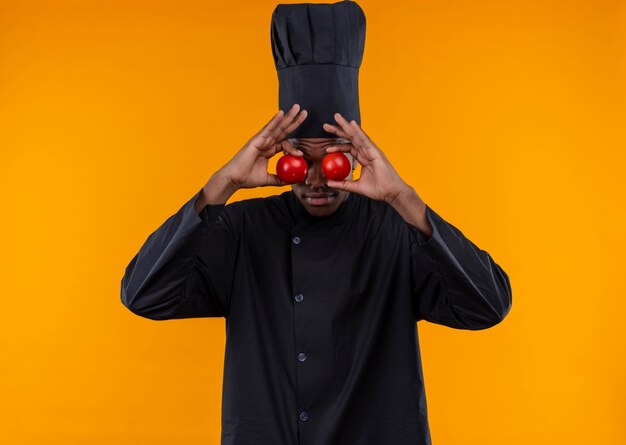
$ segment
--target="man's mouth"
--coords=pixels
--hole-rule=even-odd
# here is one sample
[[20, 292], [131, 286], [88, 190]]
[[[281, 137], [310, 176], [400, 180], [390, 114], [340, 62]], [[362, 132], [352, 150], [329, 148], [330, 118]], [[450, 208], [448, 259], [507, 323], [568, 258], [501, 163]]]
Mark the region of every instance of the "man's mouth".
[[328, 204], [333, 201], [336, 197], [338, 193], [309, 193], [305, 194], [305, 198], [308, 204], [316, 206]]

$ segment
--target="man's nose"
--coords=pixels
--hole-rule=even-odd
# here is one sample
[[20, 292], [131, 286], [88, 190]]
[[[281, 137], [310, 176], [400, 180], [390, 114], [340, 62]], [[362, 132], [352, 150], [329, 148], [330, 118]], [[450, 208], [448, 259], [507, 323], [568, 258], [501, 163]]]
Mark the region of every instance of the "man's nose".
[[308, 170], [307, 176], [305, 179], [305, 184], [311, 186], [318, 188], [323, 186], [326, 182], [326, 178], [323, 173], [323, 171], [321, 167], [321, 163], [313, 163]]

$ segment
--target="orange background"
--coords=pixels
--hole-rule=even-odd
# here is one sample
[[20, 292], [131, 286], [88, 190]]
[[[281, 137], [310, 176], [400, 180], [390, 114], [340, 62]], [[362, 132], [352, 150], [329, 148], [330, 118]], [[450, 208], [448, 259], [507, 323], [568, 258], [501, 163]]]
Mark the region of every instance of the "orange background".
[[[0, 325], [0, 442], [8, 444], [219, 444], [225, 319], [194, 319], [157, 322], [135, 316], [120, 303], [120, 282], [126, 266], [150, 233], [175, 212], [277, 112], [277, 78], [270, 50], [269, 25], [276, 1], [0, 0], [0, 219], [2, 321]], [[624, 153], [626, 146], [626, 3], [620, 0], [361, 1], [367, 20], [366, 48], [360, 74], [362, 126], [408, 182], [432, 208], [494, 258], [511, 277], [514, 306], [505, 321], [488, 331], [460, 331], [420, 321], [419, 325], [432, 436], [434, 444], [625, 444], [626, 410], [623, 260], [625, 249]], [[238, 191], [231, 200], [281, 193], [285, 187]]]

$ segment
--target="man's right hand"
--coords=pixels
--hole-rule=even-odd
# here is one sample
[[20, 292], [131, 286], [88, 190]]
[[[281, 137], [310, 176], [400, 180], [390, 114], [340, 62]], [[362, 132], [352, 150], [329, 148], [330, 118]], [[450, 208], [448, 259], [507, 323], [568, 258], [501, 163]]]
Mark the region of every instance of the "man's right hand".
[[303, 156], [302, 152], [298, 150], [287, 140], [287, 136], [297, 128], [303, 122], [307, 115], [307, 111], [303, 110], [299, 113], [300, 105], [295, 103], [286, 115], [281, 110], [255, 135], [249, 140], [229, 162], [217, 171], [213, 175], [204, 187], [203, 192], [195, 204], [196, 213], [199, 213], [206, 204], [224, 204], [238, 188], [252, 188], [262, 186], [279, 186], [286, 185], [274, 174], [268, 172], [268, 160], [281, 151], [296, 156]]
[[255, 135], [250, 139], [228, 163], [222, 168], [222, 172], [235, 188], [250, 188], [266, 186], [278, 186], [287, 185], [274, 174], [268, 172], [268, 162], [270, 158], [282, 151], [295, 156], [302, 156], [302, 152], [294, 148], [287, 139], [288, 135], [296, 129], [303, 122], [307, 115], [307, 111], [303, 110], [299, 113], [300, 105], [295, 103], [286, 115], [281, 110]]

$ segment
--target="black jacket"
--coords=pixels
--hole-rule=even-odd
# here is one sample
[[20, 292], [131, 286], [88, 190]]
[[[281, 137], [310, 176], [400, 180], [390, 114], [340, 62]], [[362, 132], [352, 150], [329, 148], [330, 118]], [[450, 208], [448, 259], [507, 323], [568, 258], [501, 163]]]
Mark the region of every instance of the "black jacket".
[[121, 285], [121, 302], [135, 314], [156, 320], [202, 317], [226, 317], [226, 344], [222, 407], [222, 445], [376, 445], [431, 444], [416, 321], [424, 320], [460, 329], [482, 330], [500, 322], [510, 310], [512, 299], [509, 278], [485, 250], [481, 250], [428, 206], [427, 216], [434, 231], [430, 239], [404, 221], [389, 204], [352, 193], [330, 217], [311, 217], [291, 191], [265, 198], [255, 198], [224, 205], [207, 205], [198, 216], [193, 209], [200, 190], [150, 236], [126, 269]]

